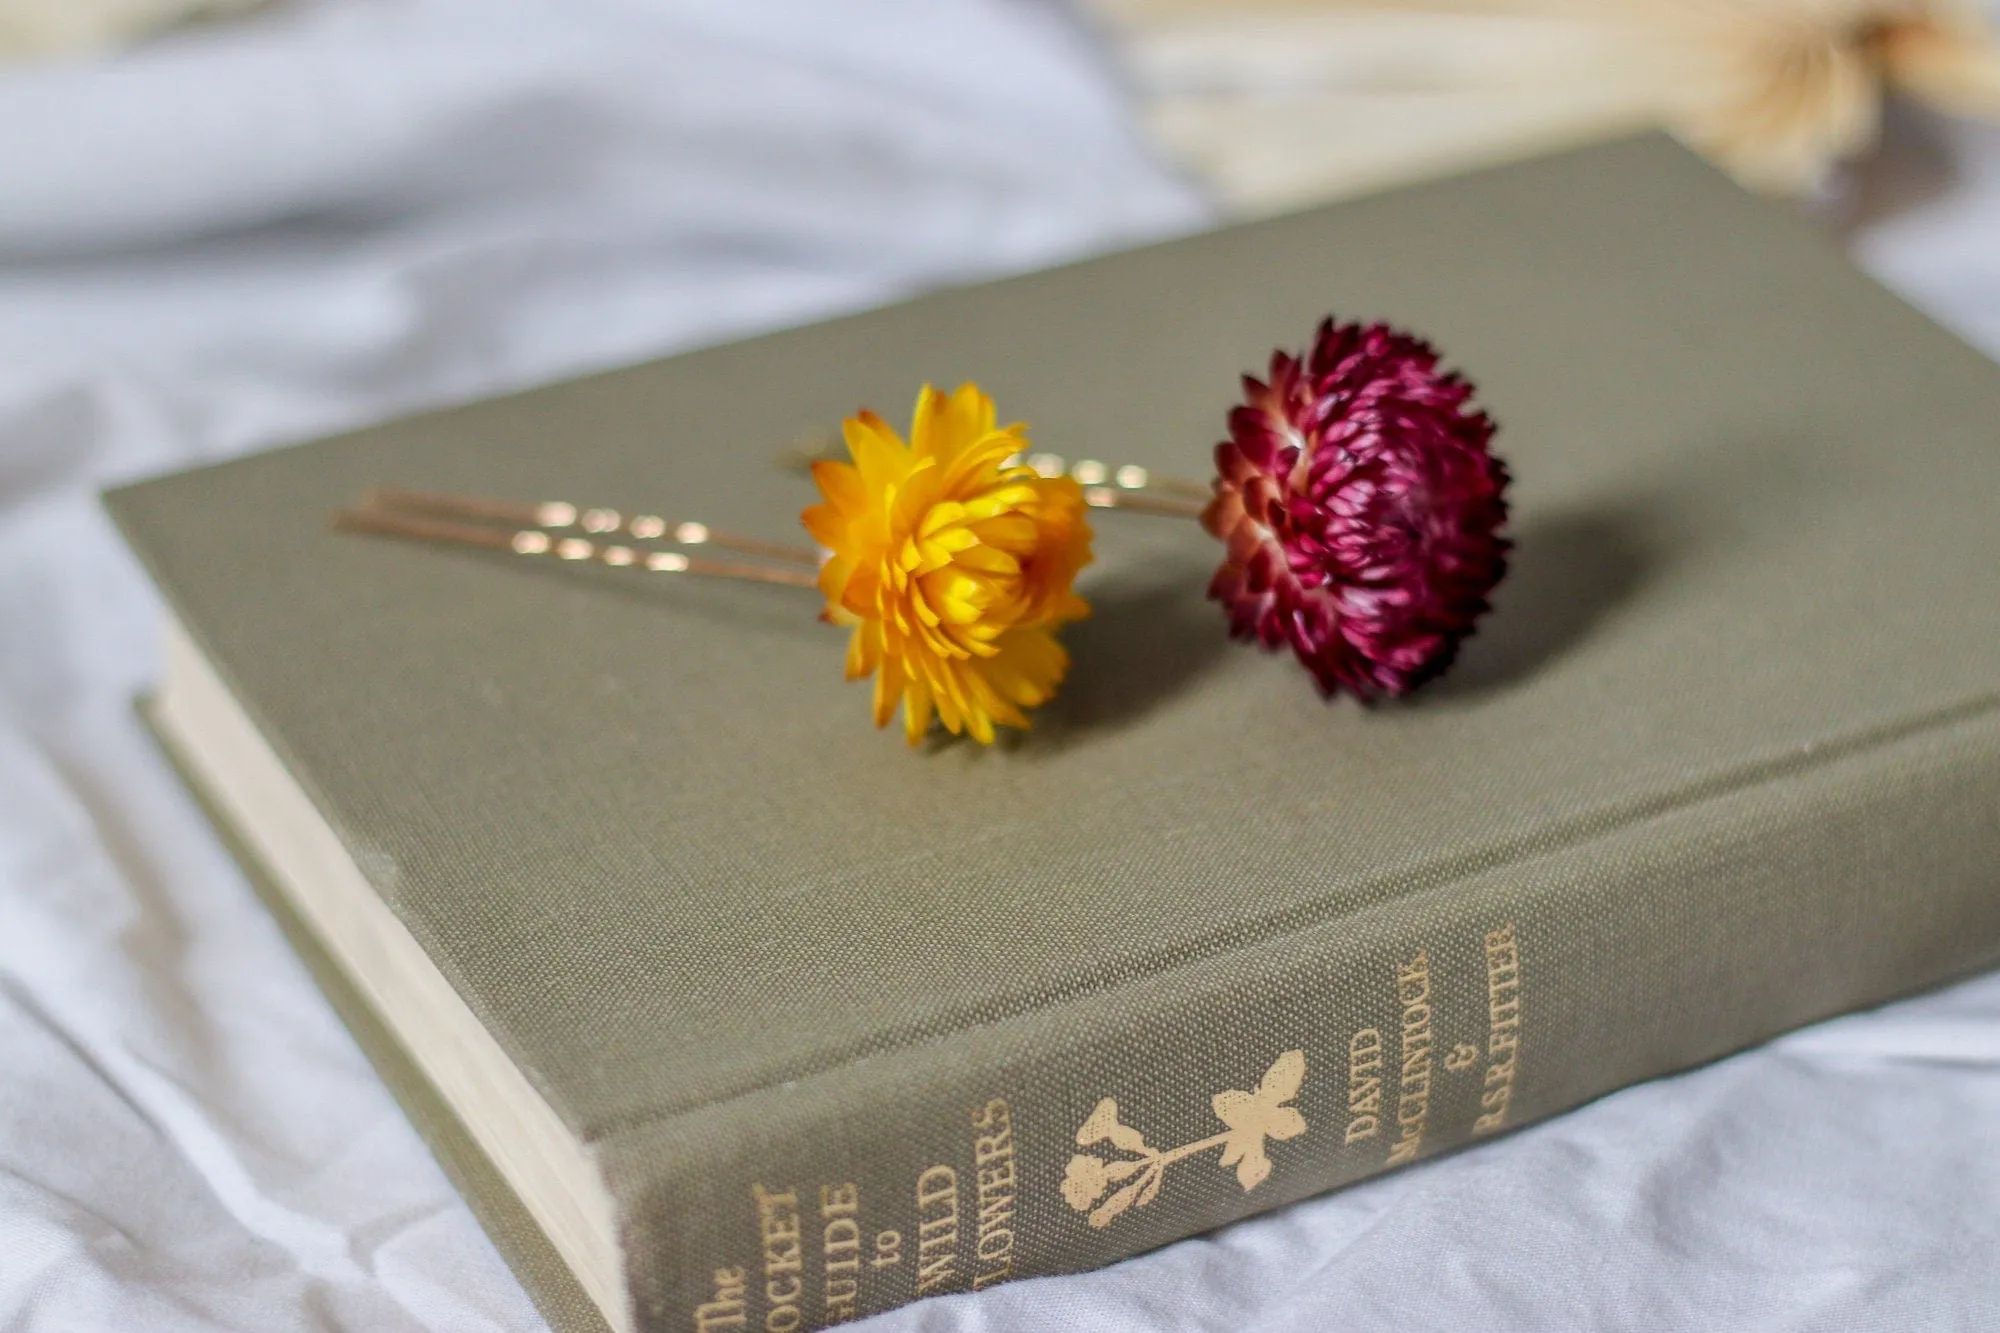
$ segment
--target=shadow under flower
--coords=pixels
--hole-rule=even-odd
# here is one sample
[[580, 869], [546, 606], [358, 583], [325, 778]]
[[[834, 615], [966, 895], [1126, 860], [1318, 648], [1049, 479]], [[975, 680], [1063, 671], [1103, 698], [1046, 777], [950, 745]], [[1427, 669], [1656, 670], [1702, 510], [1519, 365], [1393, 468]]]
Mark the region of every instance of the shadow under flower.
[[1480, 620], [1478, 631], [1462, 645], [1457, 663], [1441, 678], [1414, 694], [1414, 699], [1463, 699], [1523, 682], [1586, 639], [1611, 611], [1631, 598], [1657, 572], [1658, 558], [1633, 515], [1613, 509], [1535, 514], [1516, 525], [1509, 572], [1494, 594], [1494, 610]]
[[1115, 729], [1130, 724], [1179, 695], [1233, 650], [1221, 611], [1204, 596], [1213, 562], [1181, 558], [1163, 560], [1150, 567], [1143, 582], [1127, 575], [1088, 590], [1093, 615], [1064, 629], [1063, 640], [1073, 659], [1070, 673], [1057, 697], [1037, 712], [1033, 729], [1016, 742], [1028, 748], [1063, 745], [1091, 732]]

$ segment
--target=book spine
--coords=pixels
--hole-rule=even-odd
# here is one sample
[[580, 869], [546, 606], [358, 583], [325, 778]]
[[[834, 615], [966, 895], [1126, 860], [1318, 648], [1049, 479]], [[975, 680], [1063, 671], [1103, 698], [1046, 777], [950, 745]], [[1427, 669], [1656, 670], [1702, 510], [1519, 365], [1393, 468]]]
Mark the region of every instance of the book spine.
[[1550, 828], [1491, 860], [1164, 973], [1119, 980], [1072, 1001], [994, 1020], [611, 1136], [603, 1145], [606, 1173], [619, 1197], [637, 1328], [705, 1332], [815, 1330], [932, 1295], [978, 1290], [1010, 1279], [1088, 1269], [1533, 1122], [1634, 1082], [1700, 1064], [1808, 1022], [1938, 983], [2000, 959], [2000, 710], [1987, 700], [1850, 744], [1808, 748], [1751, 771], [1715, 777], [1599, 821]]

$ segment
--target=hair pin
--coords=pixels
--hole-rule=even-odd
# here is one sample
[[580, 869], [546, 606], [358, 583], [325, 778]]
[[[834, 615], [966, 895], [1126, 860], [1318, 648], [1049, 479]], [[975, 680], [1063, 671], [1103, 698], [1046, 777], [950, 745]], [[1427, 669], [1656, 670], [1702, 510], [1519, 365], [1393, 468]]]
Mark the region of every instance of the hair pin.
[[[728, 561], [575, 536], [562, 536], [538, 527], [497, 526], [479, 521], [458, 521], [385, 507], [363, 507], [336, 511], [331, 521], [334, 529], [477, 547], [525, 556], [548, 557], [571, 562], [595, 562], [614, 567], [630, 567], [649, 572], [706, 575], [804, 587], [815, 587], [816, 575], [812, 569]], [[436, 502], [433, 513], [460, 513], [477, 520], [476, 509], [507, 502], [441, 495], [427, 497]]]
[[[546, 553], [534, 534], [574, 529], [599, 538], [625, 536], [637, 541], [713, 547], [817, 568], [819, 555], [811, 549], [723, 531], [697, 521], [672, 522], [651, 514], [626, 515], [608, 507], [583, 507], [561, 500], [526, 503], [457, 494], [417, 491], [377, 486], [364, 491], [360, 508], [341, 512], [341, 526], [387, 532], [380, 519], [389, 514], [440, 516], [515, 526], [521, 555]], [[574, 553], [593, 545], [587, 540], [566, 537], [556, 544]], [[610, 542], [601, 548], [614, 553], [625, 548]], [[574, 554], [564, 558], [585, 559], [588, 555]], [[626, 563], [614, 555], [612, 563]]]
[[[908, 441], [869, 411], [844, 423], [850, 460], [821, 459], [812, 467], [824, 499], [801, 516], [818, 547], [791, 546], [684, 521], [557, 501], [523, 502], [387, 488], [369, 490], [359, 506], [334, 515], [336, 528], [656, 572], [723, 577], [818, 589], [826, 599], [820, 618], [850, 631], [846, 667], [848, 679], [874, 678], [874, 720], [884, 726], [900, 706], [909, 743], [919, 743], [935, 719], [949, 731], [991, 744], [998, 726], [1027, 728], [1028, 712], [1054, 696], [1070, 662], [1056, 635], [1062, 625], [1088, 614], [1088, 604], [1072, 590], [1075, 576], [1092, 558], [1083, 488], [1069, 476], [1047, 477], [1025, 463], [1025, 427], [998, 425], [992, 401], [970, 383], [948, 396], [926, 385], [918, 398]], [[722, 560], [670, 546], [726, 549], [755, 561]]]
[[[1114, 464], [1091, 458], [1080, 458], [1071, 463], [1056, 453], [1038, 451], [1014, 456], [1007, 465], [1025, 465], [1047, 480], [1068, 476], [1082, 487], [1085, 504], [1093, 508], [1120, 509], [1178, 517], [1199, 517], [1212, 497], [1212, 485], [1189, 478], [1160, 475], [1139, 464]], [[817, 462], [842, 460], [838, 442], [828, 437], [817, 437], [776, 456], [780, 468], [808, 474]]]
[[[1092, 558], [1091, 507], [1197, 519], [1226, 549], [1207, 593], [1224, 607], [1231, 636], [1292, 652], [1327, 696], [1348, 691], [1363, 700], [1403, 694], [1447, 669], [1506, 571], [1507, 467], [1490, 449], [1496, 425], [1426, 342], [1385, 325], [1338, 324], [1326, 319], [1304, 353], [1274, 352], [1265, 379], [1246, 376], [1209, 484], [1157, 474], [1142, 466], [1030, 451], [1024, 425], [998, 425], [992, 400], [970, 382], [948, 395], [924, 385], [906, 439], [868, 410], [843, 423], [844, 458], [823, 442], [780, 458], [811, 473], [822, 499], [801, 514], [814, 548], [718, 530], [709, 525], [556, 500], [527, 503], [379, 487], [334, 517], [336, 527], [619, 567], [816, 588], [826, 600], [820, 618], [848, 629], [847, 678], [872, 678], [878, 727], [900, 710], [912, 745], [936, 722], [990, 744], [997, 726], [1028, 727], [1027, 712], [1052, 698], [1070, 666], [1057, 631], [1090, 611], [1072, 584]], [[755, 559], [717, 559], [706, 548]]]

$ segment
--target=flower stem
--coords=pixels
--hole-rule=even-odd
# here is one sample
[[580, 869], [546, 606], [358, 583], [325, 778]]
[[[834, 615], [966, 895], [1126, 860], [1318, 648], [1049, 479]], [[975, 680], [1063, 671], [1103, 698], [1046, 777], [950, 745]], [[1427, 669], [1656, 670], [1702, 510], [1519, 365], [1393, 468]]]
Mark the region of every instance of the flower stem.
[[1188, 1144], [1160, 1154], [1157, 1159], [1157, 1165], [1162, 1168], [1172, 1163], [1221, 1145], [1230, 1137], [1230, 1131], [1225, 1131], [1207, 1139]]

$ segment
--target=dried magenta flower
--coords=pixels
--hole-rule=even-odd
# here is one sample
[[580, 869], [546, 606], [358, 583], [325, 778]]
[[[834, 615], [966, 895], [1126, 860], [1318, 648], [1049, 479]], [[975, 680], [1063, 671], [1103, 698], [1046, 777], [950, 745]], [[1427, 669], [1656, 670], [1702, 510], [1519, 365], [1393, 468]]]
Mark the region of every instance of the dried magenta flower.
[[1305, 358], [1274, 352], [1267, 383], [1245, 376], [1245, 401], [1229, 413], [1229, 439], [1217, 445], [1215, 494], [1201, 520], [1228, 549], [1208, 592], [1226, 608], [1232, 635], [1274, 649], [1287, 643], [1328, 696], [1345, 689], [1363, 699], [1403, 694], [1448, 667], [1506, 569], [1506, 466], [1488, 449], [1496, 425], [1470, 404], [1474, 388], [1457, 375], [1440, 372], [1437, 353], [1425, 342], [1384, 325], [1337, 324], [1327, 319]]

